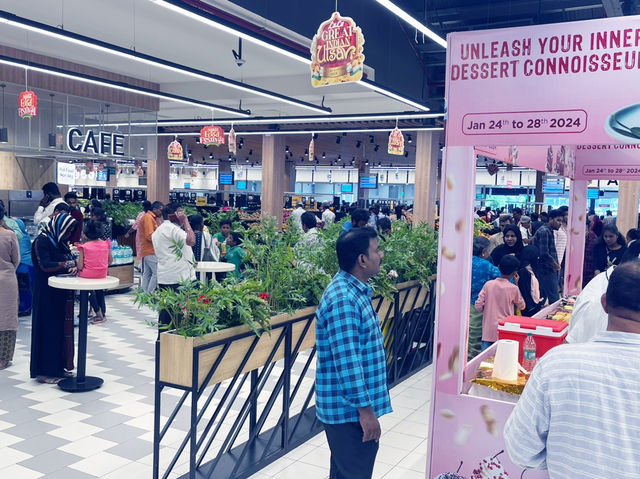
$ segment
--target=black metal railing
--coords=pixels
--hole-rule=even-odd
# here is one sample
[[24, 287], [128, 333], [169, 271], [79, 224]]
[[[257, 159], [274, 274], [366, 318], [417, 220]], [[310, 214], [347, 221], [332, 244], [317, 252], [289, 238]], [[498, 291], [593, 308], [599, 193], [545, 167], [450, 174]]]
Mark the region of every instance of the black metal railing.
[[[258, 338], [250, 331], [208, 343], [194, 346], [190, 386], [175, 384], [162, 380], [160, 372], [160, 341], [156, 345], [156, 385], [155, 390], [153, 479], [167, 478], [172, 471], [185, 472], [185, 478], [217, 478], [242, 479], [248, 477], [320, 432], [322, 428], [315, 416], [315, 344], [314, 340], [315, 312], [311, 309], [273, 326], [269, 337]], [[401, 284], [392, 301], [377, 297], [372, 301], [380, 319], [385, 339], [389, 381], [391, 387], [431, 363], [433, 352], [433, 334], [435, 303], [434, 287], [426, 288], [418, 282]], [[206, 375], [201, 374], [201, 363], [207, 363]], [[238, 340], [246, 344], [238, 355]], [[172, 430], [189, 430], [176, 436]], [[232, 364], [232, 372], [222, 373], [223, 368], [229, 369]], [[262, 366], [252, 369], [257, 359]]]

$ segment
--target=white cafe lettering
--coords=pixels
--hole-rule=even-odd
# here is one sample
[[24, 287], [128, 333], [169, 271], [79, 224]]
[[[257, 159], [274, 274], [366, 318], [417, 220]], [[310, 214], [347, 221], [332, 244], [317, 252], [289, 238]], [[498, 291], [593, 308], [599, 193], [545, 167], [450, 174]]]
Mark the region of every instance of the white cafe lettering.
[[124, 145], [125, 135], [108, 132], [95, 132], [89, 129], [85, 134], [80, 128], [70, 128], [67, 133], [66, 138], [66, 145], [69, 150], [77, 152], [116, 156], [124, 156]]

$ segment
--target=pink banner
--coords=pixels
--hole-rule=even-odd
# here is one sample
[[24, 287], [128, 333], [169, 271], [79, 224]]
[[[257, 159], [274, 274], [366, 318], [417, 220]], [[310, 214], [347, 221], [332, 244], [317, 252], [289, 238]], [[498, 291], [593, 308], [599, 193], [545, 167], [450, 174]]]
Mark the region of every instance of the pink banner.
[[632, 144], [615, 144], [593, 145], [578, 145], [576, 148], [576, 158], [577, 166], [575, 178], [582, 180], [605, 179], [640, 180], [640, 145]]
[[576, 161], [575, 148], [571, 146], [558, 145], [560, 146], [493, 146], [475, 147], [474, 151], [476, 155], [483, 156], [517, 166], [525, 167], [552, 174], [556, 174], [570, 178], [574, 177]]
[[640, 98], [635, 87], [640, 76], [640, 15], [600, 20], [472, 32], [453, 33], [448, 36], [447, 65], [447, 92], [448, 110], [447, 129], [448, 145], [527, 145], [605, 143], [640, 143]]

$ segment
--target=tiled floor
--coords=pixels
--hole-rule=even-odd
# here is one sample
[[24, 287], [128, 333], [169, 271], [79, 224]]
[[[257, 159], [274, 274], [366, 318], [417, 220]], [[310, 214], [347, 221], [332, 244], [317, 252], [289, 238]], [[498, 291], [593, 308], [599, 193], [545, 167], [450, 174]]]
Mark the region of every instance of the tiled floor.
[[[40, 384], [29, 378], [30, 317], [20, 319], [17, 348], [13, 366], [0, 372], [0, 478], [15, 479], [45, 478], [50, 479], [102, 478], [109, 479], [151, 478], [152, 457], [153, 391], [155, 330], [146, 323], [155, 318], [151, 312], [137, 310], [129, 294], [107, 296], [108, 323], [98, 326], [90, 326], [87, 365], [87, 374], [103, 377], [105, 384], [96, 391], [77, 394], [64, 392], [56, 386]], [[381, 419], [383, 433], [374, 473], [374, 478], [395, 479], [423, 479], [425, 475], [427, 424], [431, 370], [430, 366], [392, 389], [393, 413]], [[325, 479], [328, 475], [329, 453], [324, 435], [320, 434], [256, 474], [251, 479], [279, 478]], [[168, 439], [167, 450], [173, 450], [182, 439], [184, 428]], [[187, 471], [185, 461], [181, 459], [171, 477], [176, 479]]]

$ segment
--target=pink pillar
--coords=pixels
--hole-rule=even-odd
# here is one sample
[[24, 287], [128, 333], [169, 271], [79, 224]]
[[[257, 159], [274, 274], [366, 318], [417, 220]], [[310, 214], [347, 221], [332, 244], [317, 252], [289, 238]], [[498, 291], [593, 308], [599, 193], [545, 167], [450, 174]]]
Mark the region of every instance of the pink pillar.
[[565, 261], [565, 275], [564, 290], [566, 294], [575, 295], [579, 294], [582, 288], [583, 263], [585, 246], [587, 201], [587, 190], [588, 182], [584, 180], [573, 180], [570, 185], [570, 203], [568, 227], [569, 236]]

